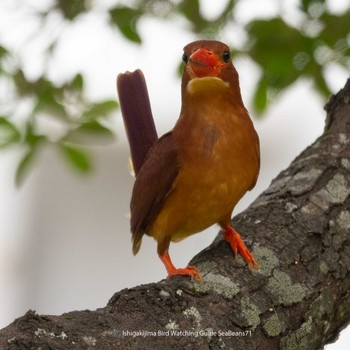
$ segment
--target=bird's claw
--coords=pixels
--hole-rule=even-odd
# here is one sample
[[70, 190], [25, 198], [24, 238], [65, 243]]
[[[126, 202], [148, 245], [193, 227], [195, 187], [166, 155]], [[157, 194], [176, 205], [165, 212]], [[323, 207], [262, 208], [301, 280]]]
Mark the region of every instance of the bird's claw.
[[197, 267], [193, 266], [188, 266], [185, 268], [177, 268], [174, 270], [168, 273], [168, 278], [170, 278], [177, 275], [181, 275], [190, 276], [192, 282], [195, 278], [198, 278], [201, 284], [202, 282], [203, 284], [203, 280], [201, 275]]
[[253, 272], [255, 267], [255, 269], [260, 269], [259, 265], [252, 254], [248, 249], [242, 239], [240, 235], [230, 226], [227, 226], [224, 233], [224, 238], [230, 245], [235, 255], [236, 258], [237, 256], [238, 251], [239, 252], [244, 260], [248, 265], [249, 269]]

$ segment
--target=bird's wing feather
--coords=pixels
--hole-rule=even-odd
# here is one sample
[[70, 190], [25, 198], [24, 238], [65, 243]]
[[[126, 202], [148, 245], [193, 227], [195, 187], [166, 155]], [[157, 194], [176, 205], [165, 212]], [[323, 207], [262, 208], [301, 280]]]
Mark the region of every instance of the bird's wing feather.
[[139, 248], [143, 234], [147, 232], [148, 229], [158, 214], [166, 198], [173, 191], [173, 184], [178, 174], [180, 169], [177, 157], [177, 151], [174, 142], [172, 132], [168, 132], [159, 139], [155, 143], [148, 154], [146, 159], [137, 176], [134, 186], [131, 201], [131, 230], [133, 237], [133, 250], [135, 255]]
[[260, 155], [260, 143], [259, 138], [255, 130], [254, 129], [255, 141], [256, 139], [255, 147], [257, 163], [257, 168], [256, 175], [251, 185], [248, 189], [249, 191], [253, 189], [255, 187], [258, 177], [260, 169], [261, 162]]

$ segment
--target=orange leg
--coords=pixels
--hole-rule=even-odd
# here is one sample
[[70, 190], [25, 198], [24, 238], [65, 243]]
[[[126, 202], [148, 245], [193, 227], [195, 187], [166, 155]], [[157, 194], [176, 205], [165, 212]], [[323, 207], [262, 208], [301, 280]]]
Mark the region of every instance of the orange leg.
[[192, 281], [197, 277], [202, 284], [203, 280], [197, 268], [193, 266], [188, 266], [185, 268], [175, 268], [167, 251], [162, 254], [158, 254], [165, 267], [168, 273], [168, 278], [171, 278], [172, 276], [181, 275], [190, 276]]
[[246, 246], [241, 237], [233, 228], [232, 226], [226, 226], [225, 229], [224, 235], [223, 235], [225, 240], [229, 243], [236, 257], [238, 251], [248, 265], [250, 270], [254, 272], [254, 267], [259, 270], [259, 266], [258, 264], [251, 253]]

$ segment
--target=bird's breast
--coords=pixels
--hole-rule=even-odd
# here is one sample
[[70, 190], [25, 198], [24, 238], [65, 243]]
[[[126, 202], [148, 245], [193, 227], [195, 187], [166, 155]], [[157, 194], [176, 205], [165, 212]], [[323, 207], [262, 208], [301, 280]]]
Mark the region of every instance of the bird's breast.
[[166, 232], [170, 234], [173, 240], [180, 240], [190, 234], [200, 231], [213, 224], [229, 219], [235, 205], [251, 185], [258, 171], [258, 163], [254, 136], [255, 132], [248, 115], [239, 115], [240, 111], [225, 103], [220, 103], [219, 99], [208, 104], [203, 104], [197, 109], [195, 105], [186, 115], [182, 115], [174, 129], [173, 133], [178, 153], [178, 158], [180, 165], [180, 171], [173, 185], [173, 189], [156, 221], [152, 231], [154, 236], [157, 232]]
[[226, 222], [230, 220], [232, 212], [236, 204], [244, 194], [253, 184], [256, 178], [259, 168], [258, 139], [248, 114], [242, 103], [235, 101], [228, 85], [222, 83], [221, 79], [212, 79], [206, 80], [202, 78], [191, 85], [185, 97], [180, 117], [173, 130], [173, 136], [179, 164], [179, 172], [173, 184], [172, 189], [150, 230], [150, 234], [157, 239], [159, 235], [166, 234], [174, 241], [180, 240], [191, 234], [201, 231], [215, 223]]
[[255, 148], [255, 131], [252, 123], [246, 110], [243, 106], [232, 103], [232, 98], [225, 89], [222, 93], [209, 95], [204, 94], [193, 94], [190, 102], [183, 111], [174, 129], [174, 137], [178, 151], [180, 162], [187, 164], [196, 164], [200, 167], [205, 166], [212, 168], [231, 168], [236, 165], [237, 161], [240, 162], [241, 155], [249, 151], [250, 147]]

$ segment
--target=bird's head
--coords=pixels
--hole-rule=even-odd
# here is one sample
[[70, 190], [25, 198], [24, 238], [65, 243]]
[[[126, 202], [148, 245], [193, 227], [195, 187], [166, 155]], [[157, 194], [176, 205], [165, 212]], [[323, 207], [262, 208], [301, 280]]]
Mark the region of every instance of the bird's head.
[[230, 85], [233, 87], [238, 83], [238, 78], [237, 73], [231, 61], [230, 50], [228, 46], [222, 42], [210, 40], [201, 40], [199, 41], [195, 41], [185, 46], [182, 58], [185, 65], [183, 76], [183, 85], [186, 86], [191, 80], [209, 77], [217, 78]]

